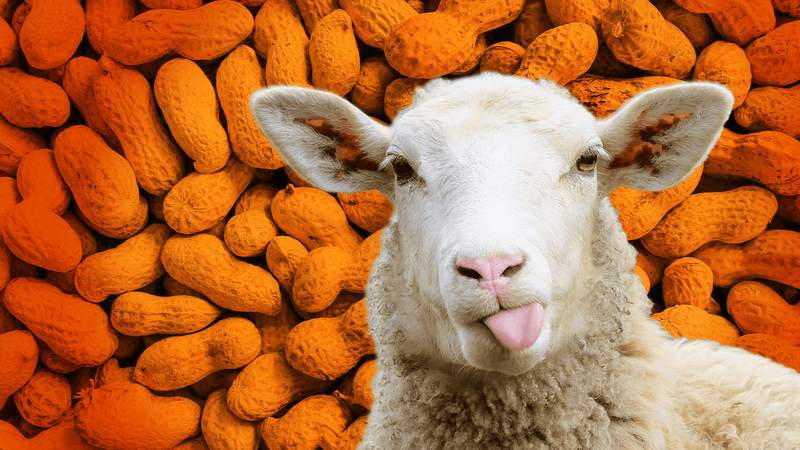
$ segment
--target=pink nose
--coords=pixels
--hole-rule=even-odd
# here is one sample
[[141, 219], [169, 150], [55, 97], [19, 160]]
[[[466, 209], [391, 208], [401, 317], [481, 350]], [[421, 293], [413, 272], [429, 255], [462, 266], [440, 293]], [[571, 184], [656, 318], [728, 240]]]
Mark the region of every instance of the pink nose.
[[[521, 255], [513, 255], [511, 256], [494, 256], [487, 258], [476, 259], [464, 258], [460, 258], [457, 262], [459, 271], [466, 276], [483, 279], [480, 285], [481, 288], [486, 290], [494, 296], [498, 297], [507, 293], [511, 278], [502, 275], [509, 268], [518, 266], [523, 263], [523, 259]], [[479, 276], [464, 273], [463, 269], [470, 269], [476, 272]]]

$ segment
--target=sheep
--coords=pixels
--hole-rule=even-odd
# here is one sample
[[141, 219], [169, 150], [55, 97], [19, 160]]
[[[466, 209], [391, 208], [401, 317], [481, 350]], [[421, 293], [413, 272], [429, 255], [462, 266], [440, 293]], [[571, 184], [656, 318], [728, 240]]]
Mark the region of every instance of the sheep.
[[[688, 82], [642, 91], [607, 118], [598, 121], [566, 89], [546, 80], [533, 81], [494, 73], [449, 80], [434, 79], [416, 93], [412, 104], [388, 126], [380, 124], [340, 97], [323, 91], [287, 86], [270, 87], [254, 93], [249, 104], [258, 126], [291, 168], [324, 191], [349, 193], [377, 189], [393, 201], [394, 213], [382, 233], [381, 251], [372, 268], [366, 291], [369, 331], [375, 343], [378, 370], [372, 382], [374, 401], [359, 450], [416, 449], [800, 449], [800, 375], [795, 371], [744, 350], [704, 340], [674, 339], [648, 316], [653, 304], [634, 270], [636, 251], [628, 242], [607, 195], [618, 186], [655, 191], [677, 185], [702, 163], [718, 138], [734, 101], [728, 89], [714, 83]], [[336, 159], [338, 145], [358, 150], [362, 160], [349, 163]]]

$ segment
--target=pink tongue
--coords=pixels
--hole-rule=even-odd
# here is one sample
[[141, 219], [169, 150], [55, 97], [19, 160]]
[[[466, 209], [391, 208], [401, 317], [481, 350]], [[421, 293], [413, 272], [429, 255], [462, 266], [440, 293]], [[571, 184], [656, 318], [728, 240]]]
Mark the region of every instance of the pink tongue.
[[496, 337], [502, 343], [507, 347], [513, 350], [521, 350], [529, 347], [535, 343], [543, 327], [543, 308], [541, 304], [534, 302], [522, 307], [509, 310], [504, 310], [496, 314], [485, 319], [484, 321]]

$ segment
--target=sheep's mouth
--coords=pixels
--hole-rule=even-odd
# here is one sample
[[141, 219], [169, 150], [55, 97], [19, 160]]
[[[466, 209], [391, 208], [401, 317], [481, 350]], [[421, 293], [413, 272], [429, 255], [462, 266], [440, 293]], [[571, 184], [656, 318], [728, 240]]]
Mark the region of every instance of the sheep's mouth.
[[544, 322], [544, 311], [541, 303], [533, 302], [518, 308], [502, 310], [481, 320], [489, 329], [502, 345], [512, 350], [523, 350], [532, 346], [538, 338], [542, 330]]

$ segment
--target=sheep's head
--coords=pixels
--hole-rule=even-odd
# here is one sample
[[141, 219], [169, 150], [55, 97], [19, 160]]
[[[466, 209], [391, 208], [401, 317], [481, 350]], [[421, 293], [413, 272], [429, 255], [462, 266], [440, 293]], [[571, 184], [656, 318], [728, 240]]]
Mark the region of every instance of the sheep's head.
[[[401, 242], [406, 277], [426, 302], [409, 308], [411, 333], [429, 334], [411, 342], [429, 342], [446, 362], [514, 374], [524, 372], [581, 330], [583, 310], [575, 305], [594, 270], [591, 264], [592, 229], [601, 199], [621, 184], [639, 190], [660, 190], [676, 185], [703, 161], [716, 141], [734, 100], [728, 89], [709, 83], [689, 83], [650, 90], [634, 98], [608, 119], [597, 120], [564, 89], [548, 81], [537, 82], [492, 74], [451, 81], [436, 80], [417, 93], [413, 105], [397, 117], [391, 127], [381, 125], [341, 98], [325, 92], [293, 87], [273, 87], [255, 93], [250, 104], [257, 122], [290, 167], [317, 186], [329, 192], [354, 192], [377, 189], [393, 200], [397, 232]], [[360, 156], [347, 162], [336, 159], [344, 147]]]

